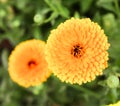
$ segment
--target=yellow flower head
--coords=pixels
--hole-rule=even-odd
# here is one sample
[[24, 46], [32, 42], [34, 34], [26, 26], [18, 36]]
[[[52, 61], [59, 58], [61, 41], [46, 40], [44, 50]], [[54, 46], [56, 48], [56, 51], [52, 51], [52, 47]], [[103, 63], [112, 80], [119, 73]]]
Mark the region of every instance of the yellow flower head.
[[103, 71], [101, 71], [107, 67], [108, 53], [107, 51], [110, 45], [108, 42], [107, 37], [104, 33], [104, 32], [97, 23], [92, 22], [89, 18], [82, 19], [78, 19], [72, 18], [60, 24], [57, 28], [52, 31], [49, 37], [46, 45], [46, 49], [45, 51], [46, 57], [49, 67], [57, 77], [63, 81], [71, 83], [76, 83], [80, 84], [88, 82], [94, 80], [96, 76], [101, 75]]
[[108, 106], [120, 106], [120, 101], [116, 102], [118, 103], [107, 105]]
[[24, 87], [28, 87], [38, 85], [43, 82], [47, 80], [47, 79], [50, 75], [50, 71], [48, 69], [48, 65], [45, 59], [44, 49], [45, 45], [45, 42], [38, 40], [32, 39], [34, 40], [31, 40], [25, 41], [16, 46], [14, 51], [11, 54], [9, 58], [8, 70], [11, 78], [13, 81]]

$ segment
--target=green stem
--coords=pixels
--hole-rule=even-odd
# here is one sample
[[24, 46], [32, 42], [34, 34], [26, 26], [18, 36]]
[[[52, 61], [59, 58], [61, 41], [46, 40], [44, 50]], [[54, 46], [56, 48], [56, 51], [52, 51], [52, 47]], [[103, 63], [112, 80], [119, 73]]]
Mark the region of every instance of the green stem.
[[114, 1], [116, 12], [118, 16], [119, 18], [120, 16], [120, 10], [118, 2], [118, 0], [114, 0]]
[[100, 97], [100, 96], [88, 89], [84, 87], [75, 85], [68, 85], [71, 87], [78, 90], [86, 93], [92, 96], [97, 98], [98, 100]]

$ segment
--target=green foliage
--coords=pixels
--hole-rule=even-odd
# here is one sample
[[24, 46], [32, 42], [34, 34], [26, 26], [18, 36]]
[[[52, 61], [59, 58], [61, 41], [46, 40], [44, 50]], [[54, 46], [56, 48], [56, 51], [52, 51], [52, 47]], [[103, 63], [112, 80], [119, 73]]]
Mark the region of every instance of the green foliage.
[[[120, 74], [120, 0], [0, 0], [0, 106], [102, 106], [108, 104], [117, 102], [120, 98], [120, 86], [119, 82]], [[60, 82], [56, 77], [52, 76], [48, 79], [48, 81], [39, 86], [33, 87], [26, 89], [19, 86], [11, 80], [7, 71], [8, 65], [8, 57], [12, 50], [18, 43], [32, 38], [39, 39], [46, 41], [48, 37], [51, 30], [55, 28], [59, 24], [69, 18], [71, 17], [77, 17], [81, 18], [84, 17], [88, 17], [92, 20], [100, 24], [103, 29], [104, 29], [105, 33], [108, 37], [111, 46], [109, 50], [109, 67], [105, 70], [103, 75], [97, 78], [93, 81], [89, 83], [81, 85], [82, 86], [76, 85], [72, 85]]]

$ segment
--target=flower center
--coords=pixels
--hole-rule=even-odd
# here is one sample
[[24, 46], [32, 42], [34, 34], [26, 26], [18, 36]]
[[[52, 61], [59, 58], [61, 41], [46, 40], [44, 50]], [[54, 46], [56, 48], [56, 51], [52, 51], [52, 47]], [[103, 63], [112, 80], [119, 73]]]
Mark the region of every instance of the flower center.
[[28, 62], [28, 67], [31, 68], [35, 67], [37, 65], [35, 61], [33, 60], [32, 60]]
[[84, 52], [83, 49], [83, 47], [82, 47], [78, 44], [72, 47], [74, 48], [71, 49], [71, 53], [74, 57], [78, 58], [82, 56]]

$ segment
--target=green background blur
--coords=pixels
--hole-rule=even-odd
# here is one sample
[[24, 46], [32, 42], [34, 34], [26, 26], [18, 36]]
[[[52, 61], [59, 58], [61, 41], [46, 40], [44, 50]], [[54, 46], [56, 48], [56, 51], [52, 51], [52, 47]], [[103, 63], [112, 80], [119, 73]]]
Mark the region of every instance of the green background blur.
[[[120, 98], [120, 86], [119, 82], [120, 74], [120, 5], [120, 0], [0, 0], [0, 106], [105, 106], [105, 104], [116, 103]], [[84, 84], [80, 86], [78, 85], [72, 85], [63, 83], [53, 75], [48, 79], [48, 81], [39, 86], [27, 88], [27, 89], [20, 86], [13, 82], [10, 78], [7, 70], [8, 66], [8, 58], [11, 52], [17, 44], [25, 40], [32, 39], [32, 38], [39, 39], [46, 41], [49, 34], [51, 30], [57, 27], [60, 23], [71, 17], [82, 18], [89, 17], [92, 21], [96, 22], [104, 29], [105, 33], [108, 37], [111, 46], [109, 50], [109, 67], [105, 70], [103, 75], [98, 77], [93, 81], [89, 83]]]

